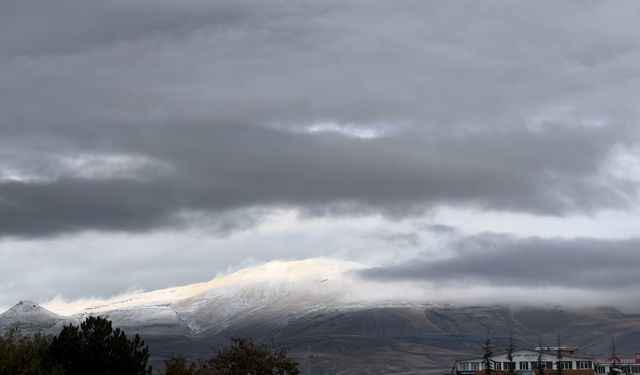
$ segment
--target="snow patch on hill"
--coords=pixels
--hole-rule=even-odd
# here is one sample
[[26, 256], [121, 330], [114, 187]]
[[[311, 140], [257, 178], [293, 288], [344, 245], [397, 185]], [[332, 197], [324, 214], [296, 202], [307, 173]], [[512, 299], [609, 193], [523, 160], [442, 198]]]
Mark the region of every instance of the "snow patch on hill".
[[26, 333], [44, 331], [56, 330], [61, 329], [63, 325], [75, 320], [54, 313], [44, 308], [38, 304], [32, 301], [21, 301], [0, 315], [0, 332], [4, 332], [14, 328], [18, 329], [22, 332]]
[[53, 310], [65, 316], [84, 314], [99, 314], [115, 310], [127, 310], [140, 307], [183, 305], [190, 303], [197, 305], [204, 303], [208, 300], [226, 297], [238, 307], [249, 307], [256, 304], [263, 304], [276, 299], [294, 295], [300, 295], [302, 291], [310, 296], [331, 297], [338, 295], [344, 295], [352, 281], [347, 271], [363, 268], [362, 264], [328, 259], [309, 259], [300, 261], [276, 261], [249, 268], [205, 282], [141, 293], [126, 294], [111, 299], [101, 300], [86, 300], [67, 303], [55, 303], [47, 305]]
[[358, 278], [354, 271], [364, 268], [363, 264], [330, 259], [309, 259], [297, 261], [275, 261], [242, 270], [205, 282], [141, 293], [132, 293], [105, 300], [76, 301], [71, 303], [54, 303], [46, 305], [61, 316], [51, 312], [31, 302], [23, 302], [5, 313], [4, 325], [24, 324], [36, 327], [57, 327], [63, 322], [80, 322], [87, 316], [103, 316], [113, 321], [116, 326], [133, 327], [139, 332], [166, 333], [180, 335], [215, 334], [230, 327], [249, 326], [257, 324], [284, 326], [290, 321], [314, 312], [359, 309], [378, 305], [407, 304], [408, 287], [371, 282]]
[[52, 312], [44, 308], [35, 302], [25, 300], [19, 302], [11, 308], [0, 315], [0, 320], [5, 319], [10, 319], [20, 317], [21, 319], [35, 322], [40, 321], [47, 321], [53, 319], [62, 319], [63, 317]]

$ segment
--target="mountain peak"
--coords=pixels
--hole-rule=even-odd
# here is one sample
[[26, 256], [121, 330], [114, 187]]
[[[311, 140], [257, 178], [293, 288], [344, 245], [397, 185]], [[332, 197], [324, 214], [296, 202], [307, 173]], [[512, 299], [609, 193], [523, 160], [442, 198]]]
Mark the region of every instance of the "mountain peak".
[[37, 303], [33, 301], [29, 300], [21, 300], [14, 306], [22, 306], [32, 308], [37, 308], [41, 306]]
[[34, 301], [26, 300], [22, 300], [5, 312], [0, 314], [0, 334], [4, 333], [11, 329], [17, 328], [23, 333], [43, 333], [57, 334], [65, 323], [74, 322], [68, 318], [63, 317], [44, 308]]
[[27, 300], [21, 300], [11, 308], [5, 312], [0, 315], [0, 317], [6, 318], [13, 317], [29, 317], [52, 318], [56, 319], [61, 317], [60, 316], [44, 308], [37, 303], [33, 301]]

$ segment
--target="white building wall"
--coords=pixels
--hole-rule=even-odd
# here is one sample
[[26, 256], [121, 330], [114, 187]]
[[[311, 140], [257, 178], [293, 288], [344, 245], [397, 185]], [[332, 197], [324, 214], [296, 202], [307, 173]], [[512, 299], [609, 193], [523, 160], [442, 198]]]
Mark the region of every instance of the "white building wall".
[[[621, 364], [618, 366], [624, 373], [633, 374], [640, 374], [640, 362], [635, 364]], [[611, 364], [606, 363], [604, 364], [597, 364], [595, 369], [597, 374], [609, 374], [611, 370]]]
[[[521, 350], [513, 353], [512, 355], [515, 366], [514, 370], [526, 372], [528, 370], [533, 370], [537, 368], [539, 353], [535, 351]], [[580, 357], [568, 357], [564, 356], [561, 363], [564, 369], [595, 369], [595, 364], [593, 359]], [[472, 372], [484, 370], [484, 360], [481, 358], [467, 360], [458, 362], [456, 367], [458, 372]], [[506, 354], [502, 354], [491, 357], [492, 365], [492, 369], [497, 370], [508, 370], [509, 361]], [[546, 369], [556, 369], [557, 358], [555, 353], [550, 353], [546, 352], [541, 354], [541, 361]]]

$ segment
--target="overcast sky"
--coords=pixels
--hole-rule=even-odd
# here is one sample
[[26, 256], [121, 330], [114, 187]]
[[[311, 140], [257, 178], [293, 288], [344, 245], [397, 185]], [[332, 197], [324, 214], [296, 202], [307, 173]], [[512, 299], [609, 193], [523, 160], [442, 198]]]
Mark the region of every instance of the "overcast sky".
[[221, 273], [270, 260], [333, 257], [358, 261], [372, 266], [360, 276], [388, 283], [416, 281], [465, 302], [459, 283], [472, 283], [497, 299], [530, 293], [547, 304], [564, 301], [563, 293], [583, 296], [593, 305], [608, 303], [639, 312], [640, 284], [639, 185], [640, 3], [583, 1], [367, 1], [125, 0], [4, 0], [0, 5], [0, 308], [23, 299], [106, 297], [133, 290], [145, 290], [207, 280]]

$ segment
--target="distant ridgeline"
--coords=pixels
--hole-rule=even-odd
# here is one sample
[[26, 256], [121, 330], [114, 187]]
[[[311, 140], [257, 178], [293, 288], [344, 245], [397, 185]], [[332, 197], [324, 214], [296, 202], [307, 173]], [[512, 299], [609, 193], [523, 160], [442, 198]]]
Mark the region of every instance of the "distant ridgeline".
[[[622, 358], [614, 354], [608, 358], [597, 358], [578, 354], [577, 347], [558, 346], [554, 347], [537, 347], [533, 350], [524, 349], [504, 352], [499, 354], [461, 360], [455, 363], [455, 375], [475, 375], [488, 373], [497, 374], [532, 375], [540, 374], [559, 373], [566, 375], [624, 374], [640, 374], [640, 353], [636, 354], [634, 358]], [[490, 368], [487, 372], [487, 363]]]
[[[150, 349], [150, 363], [157, 369], [173, 354], [185, 354], [192, 358], [208, 358], [213, 352], [229, 345], [229, 337], [251, 337], [260, 342], [274, 342], [288, 349], [289, 353], [315, 375], [343, 373], [390, 373], [439, 375], [450, 370], [458, 359], [475, 357], [483, 345], [489, 328], [496, 345], [505, 348], [511, 336], [518, 348], [534, 348], [540, 339], [548, 342], [559, 335], [563, 340], [581, 348], [581, 352], [594, 354], [583, 359], [576, 353], [562, 352], [567, 371], [610, 372], [612, 362], [596, 358], [612, 356], [610, 337], [616, 337], [617, 352], [633, 358], [640, 340], [640, 314], [626, 314], [609, 307], [576, 308], [557, 306], [461, 306], [423, 301], [354, 299], [354, 291], [368, 289], [351, 271], [358, 265], [325, 259], [287, 262], [274, 262], [246, 269], [205, 282], [140, 293], [134, 293], [105, 300], [60, 304], [52, 312], [32, 301], [22, 301], [0, 315], [0, 335], [15, 329], [26, 335], [36, 333], [57, 335], [66, 324], [78, 325], [90, 316], [109, 318], [114, 327], [143, 337]], [[538, 351], [514, 351], [515, 372], [526, 375], [536, 369]], [[471, 359], [458, 364], [458, 371], [473, 372], [484, 369], [482, 359]], [[635, 360], [619, 359], [616, 372], [640, 373]], [[505, 358], [491, 354], [490, 370], [509, 371]], [[541, 350], [544, 354], [542, 367], [553, 370], [556, 360], [554, 350]]]

